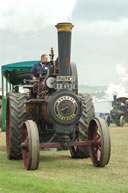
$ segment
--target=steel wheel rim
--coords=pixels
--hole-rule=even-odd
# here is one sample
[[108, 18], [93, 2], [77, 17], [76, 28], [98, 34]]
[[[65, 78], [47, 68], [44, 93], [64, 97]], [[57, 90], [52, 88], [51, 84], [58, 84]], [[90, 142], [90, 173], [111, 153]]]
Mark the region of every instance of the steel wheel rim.
[[92, 141], [92, 145], [89, 146], [89, 151], [91, 159], [93, 163], [96, 167], [103, 167], [108, 164], [108, 163], [110, 159], [111, 151], [111, 143], [109, 131], [106, 123], [102, 118], [98, 117], [94, 118], [96, 119], [92, 119], [89, 125], [88, 134], [88, 139]]
[[25, 149], [22, 148], [22, 154], [24, 162], [24, 166], [27, 170], [28, 169], [29, 157], [29, 140], [27, 128], [25, 122], [22, 129], [22, 144], [24, 141], [27, 145], [27, 148]]
[[35, 122], [31, 120], [27, 120], [23, 125], [22, 130], [22, 141], [21, 145], [22, 149], [22, 154], [24, 161], [24, 167], [28, 170], [34, 170], [38, 168], [39, 162], [39, 153], [40, 149], [39, 140], [38, 130], [37, 126]]
[[101, 156], [102, 145], [101, 142], [101, 136], [100, 129], [98, 127], [97, 123], [94, 121], [92, 121], [90, 127], [88, 135], [89, 140], [94, 140], [95, 142], [96, 143], [89, 146], [89, 150], [90, 156], [95, 166], [98, 166], [100, 164]]

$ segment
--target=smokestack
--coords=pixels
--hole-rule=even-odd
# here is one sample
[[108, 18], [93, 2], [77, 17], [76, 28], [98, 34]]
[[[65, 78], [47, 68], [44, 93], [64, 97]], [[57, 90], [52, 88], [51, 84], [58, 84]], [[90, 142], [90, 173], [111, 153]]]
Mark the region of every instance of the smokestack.
[[58, 48], [59, 64], [59, 72], [60, 76], [69, 76], [70, 74], [70, 58], [71, 52], [70, 54], [71, 50], [71, 32], [73, 27], [75, 27], [71, 24], [73, 23], [58, 23], [56, 26], [56, 27], [58, 31]]
[[113, 95], [113, 102], [112, 106], [115, 107], [116, 105], [116, 103], [117, 95]]

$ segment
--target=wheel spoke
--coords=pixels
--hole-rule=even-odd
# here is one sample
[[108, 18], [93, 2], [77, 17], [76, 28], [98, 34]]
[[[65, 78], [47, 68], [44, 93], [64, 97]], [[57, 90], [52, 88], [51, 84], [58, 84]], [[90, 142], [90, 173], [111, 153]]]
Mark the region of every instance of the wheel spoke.
[[98, 145], [98, 148], [101, 152], [101, 145]]
[[99, 133], [95, 134], [97, 135], [97, 140], [101, 139], [100, 138], [100, 134]]
[[29, 152], [29, 139], [28, 137], [25, 141], [27, 146], [27, 150], [26, 148], [27, 152]]
[[[96, 160], [99, 161], [100, 161], [101, 151], [101, 144], [95, 144], [94, 148], [94, 152]], [[98, 142], [100, 142], [100, 136], [98, 127], [96, 127], [94, 137], [95, 135], [95, 140]]]

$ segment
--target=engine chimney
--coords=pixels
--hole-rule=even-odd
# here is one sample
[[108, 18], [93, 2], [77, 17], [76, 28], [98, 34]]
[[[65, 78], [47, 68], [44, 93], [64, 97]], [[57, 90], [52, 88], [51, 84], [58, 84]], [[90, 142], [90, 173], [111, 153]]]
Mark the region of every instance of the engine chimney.
[[71, 24], [73, 23], [58, 23], [56, 26], [56, 27], [58, 31], [58, 48], [59, 64], [59, 75], [62, 76], [70, 76], [70, 57], [71, 53], [70, 55], [71, 49], [71, 32], [73, 27], [75, 27]]
[[116, 107], [116, 103], [117, 95], [114, 94], [113, 97], [113, 102], [112, 106], [115, 107]]

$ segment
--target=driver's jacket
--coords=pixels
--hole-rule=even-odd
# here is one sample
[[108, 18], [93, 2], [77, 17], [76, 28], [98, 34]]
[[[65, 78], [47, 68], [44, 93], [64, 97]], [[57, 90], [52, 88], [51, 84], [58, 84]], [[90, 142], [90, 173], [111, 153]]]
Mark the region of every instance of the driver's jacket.
[[47, 64], [43, 64], [40, 62], [39, 62], [35, 64], [34, 65], [31, 70], [30, 73], [30, 78], [32, 79], [33, 76], [38, 77], [40, 73], [41, 74], [47, 74], [48, 68], [48, 62]]

